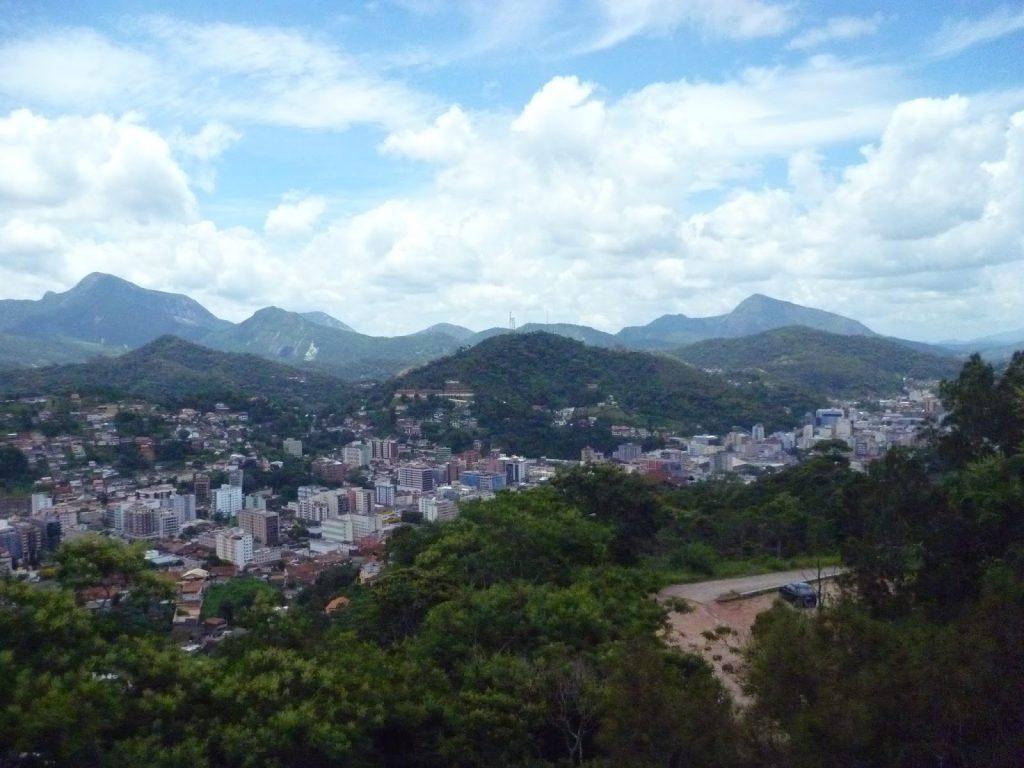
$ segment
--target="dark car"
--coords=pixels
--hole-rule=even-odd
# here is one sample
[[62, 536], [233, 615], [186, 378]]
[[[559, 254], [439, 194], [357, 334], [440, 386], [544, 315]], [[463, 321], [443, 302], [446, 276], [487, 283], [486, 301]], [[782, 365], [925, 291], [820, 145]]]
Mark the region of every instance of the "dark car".
[[784, 600], [800, 607], [816, 607], [818, 598], [815, 589], [809, 584], [805, 582], [794, 582], [785, 585], [779, 589], [779, 594]]

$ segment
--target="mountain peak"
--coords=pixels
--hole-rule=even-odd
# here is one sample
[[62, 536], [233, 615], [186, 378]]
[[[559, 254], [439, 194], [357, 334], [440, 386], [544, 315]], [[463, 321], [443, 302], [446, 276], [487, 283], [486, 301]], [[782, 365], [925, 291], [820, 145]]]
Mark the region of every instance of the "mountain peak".
[[131, 282], [111, 274], [99, 272], [93, 272], [82, 278], [79, 282], [66, 292], [66, 294], [77, 294], [101, 290], [130, 288], [139, 291], [145, 290]]
[[303, 318], [318, 325], [338, 330], [350, 332], [356, 332], [352, 327], [332, 316], [322, 311], [312, 311], [308, 312], [300, 313]]

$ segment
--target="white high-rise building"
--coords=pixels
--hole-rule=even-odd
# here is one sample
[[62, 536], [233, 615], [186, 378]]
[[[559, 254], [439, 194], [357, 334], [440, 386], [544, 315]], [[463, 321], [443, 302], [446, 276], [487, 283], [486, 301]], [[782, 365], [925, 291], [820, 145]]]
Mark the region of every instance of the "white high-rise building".
[[389, 507], [393, 507], [395, 503], [395, 486], [389, 482], [377, 482], [375, 485], [375, 499], [377, 503], [382, 504]]
[[183, 526], [196, 519], [196, 496], [193, 494], [179, 494], [175, 493], [166, 500], [166, 506], [174, 511], [178, 517], [179, 525]]
[[232, 528], [218, 531], [216, 535], [216, 553], [219, 558], [232, 563], [241, 569], [253, 559], [253, 537], [240, 528]]
[[421, 497], [419, 501], [419, 511], [423, 514], [424, 518], [427, 522], [444, 522], [455, 519], [458, 515], [458, 508], [455, 500], [432, 497]]
[[236, 516], [242, 510], [242, 490], [241, 486], [229, 485], [225, 484], [214, 491], [214, 501], [213, 505], [215, 514], [228, 518]]
[[342, 461], [350, 467], [355, 467], [368, 466], [371, 458], [371, 447], [367, 444], [360, 442], [352, 442], [342, 448]]
[[33, 493], [31, 496], [31, 511], [33, 515], [42, 510], [51, 508], [53, 505], [53, 499], [49, 494], [43, 493]]
[[325, 541], [336, 543], [353, 544], [364, 538], [382, 529], [382, 523], [380, 516], [375, 513], [365, 515], [346, 513], [337, 517], [329, 518], [322, 523], [322, 536]]

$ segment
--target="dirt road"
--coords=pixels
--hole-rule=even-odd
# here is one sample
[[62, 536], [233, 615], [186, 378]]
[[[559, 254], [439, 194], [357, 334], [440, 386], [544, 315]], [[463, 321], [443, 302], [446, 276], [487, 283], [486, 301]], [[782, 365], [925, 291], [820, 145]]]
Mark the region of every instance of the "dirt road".
[[[781, 585], [795, 581], [812, 581], [817, 578], [816, 568], [688, 584], [669, 585], [659, 592], [658, 599], [664, 603], [670, 598], [684, 598], [692, 610], [686, 613], [670, 612], [670, 628], [665, 639], [669, 643], [701, 656], [710, 663], [738, 706], [744, 706], [750, 702], [741, 689], [743, 668], [742, 649], [749, 639], [752, 626], [757, 615], [771, 606], [777, 597], [775, 590]], [[725, 595], [755, 592], [769, 590], [766, 594], [720, 602], [716, 599]], [[830, 567], [822, 576], [833, 577], [839, 570]]]

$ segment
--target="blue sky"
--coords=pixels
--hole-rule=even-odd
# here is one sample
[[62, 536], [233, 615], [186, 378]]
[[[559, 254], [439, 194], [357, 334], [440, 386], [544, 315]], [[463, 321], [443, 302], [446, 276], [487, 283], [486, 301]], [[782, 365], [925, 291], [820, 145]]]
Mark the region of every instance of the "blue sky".
[[124, 2], [0, 2], [0, 279], [5, 297], [28, 298], [69, 287], [90, 271], [108, 271], [150, 288], [187, 293], [223, 317], [238, 321], [265, 305], [324, 310], [365, 332], [391, 335], [447, 320], [478, 329], [517, 320], [577, 322], [612, 331], [668, 313], [717, 314], [755, 292], [847, 314], [884, 333], [923, 339], [968, 338], [1024, 326], [1024, 12], [1022, 3], [817, 3], [762, 0], [541, 0], [501, 3], [407, 0], [354, 3]]

